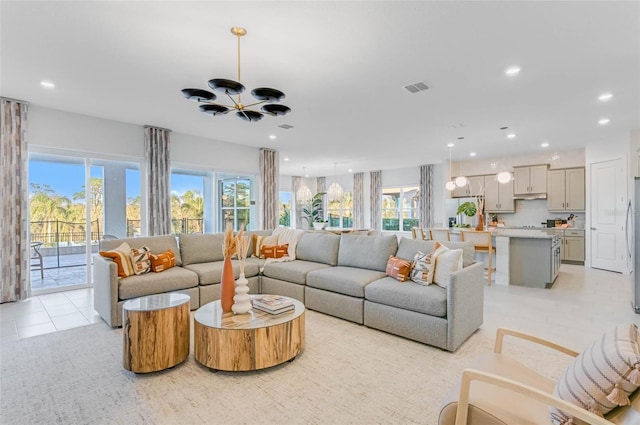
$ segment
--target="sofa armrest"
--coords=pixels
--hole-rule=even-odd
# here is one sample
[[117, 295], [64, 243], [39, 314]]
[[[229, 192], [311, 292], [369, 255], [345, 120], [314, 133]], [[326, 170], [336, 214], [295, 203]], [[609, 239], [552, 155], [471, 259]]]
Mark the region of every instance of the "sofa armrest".
[[484, 264], [480, 262], [476, 262], [466, 267], [451, 274], [447, 289], [447, 315], [448, 327], [447, 350], [453, 351], [483, 324], [484, 294], [485, 281], [483, 276], [484, 270]]
[[94, 308], [107, 324], [113, 327], [121, 326], [120, 316], [117, 311], [118, 305], [118, 288], [117, 265], [116, 263], [97, 254], [94, 258], [93, 276], [94, 292]]

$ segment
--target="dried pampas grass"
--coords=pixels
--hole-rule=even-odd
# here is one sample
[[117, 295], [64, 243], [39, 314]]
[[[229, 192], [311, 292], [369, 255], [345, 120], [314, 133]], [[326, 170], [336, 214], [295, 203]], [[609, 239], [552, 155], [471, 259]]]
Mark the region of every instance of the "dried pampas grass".
[[244, 236], [244, 225], [241, 225], [240, 231], [238, 233], [236, 237], [236, 252], [237, 256], [240, 261], [240, 273], [244, 274], [245, 262], [247, 255], [249, 247], [250, 242], [250, 238], [248, 236]]
[[236, 240], [233, 234], [233, 228], [230, 222], [229, 224], [228, 222], [224, 236], [223, 247], [223, 255], [226, 257], [231, 257], [236, 254], [237, 247], [236, 244]]

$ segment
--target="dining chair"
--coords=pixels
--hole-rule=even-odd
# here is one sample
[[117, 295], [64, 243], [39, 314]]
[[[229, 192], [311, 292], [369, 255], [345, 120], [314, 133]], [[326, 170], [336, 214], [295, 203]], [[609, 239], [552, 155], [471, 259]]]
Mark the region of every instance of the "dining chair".
[[413, 239], [418, 239], [425, 240], [426, 238], [425, 232], [423, 228], [419, 227], [412, 227], [411, 229], [412, 231], [412, 235]]
[[30, 270], [40, 270], [41, 278], [42, 280], [44, 276], [43, 273], [43, 255], [39, 252], [39, 248], [43, 245], [43, 242], [37, 241], [33, 241], [30, 243], [30, 247], [32, 250], [30, 257]]
[[474, 231], [468, 230], [466, 231], [461, 231], [460, 236], [461, 241], [468, 241], [473, 242], [476, 252], [485, 252], [488, 254], [487, 269], [488, 286], [491, 286], [492, 274], [494, 269], [493, 264], [493, 254], [495, 251], [492, 241], [492, 233], [489, 231]]
[[449, 229], [429, 229], [430, 239], [436, 241], [450, 241], [450, 234]]

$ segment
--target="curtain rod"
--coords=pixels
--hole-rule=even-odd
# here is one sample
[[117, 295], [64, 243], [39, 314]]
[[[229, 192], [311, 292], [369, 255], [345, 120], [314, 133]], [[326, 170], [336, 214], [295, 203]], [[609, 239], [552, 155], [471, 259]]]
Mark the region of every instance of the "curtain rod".
[[173, 131], [170, 129], [160, 127], [149, 125], [144, 125], [144, 129], [149, 128], [160, 130], [171, 132]]

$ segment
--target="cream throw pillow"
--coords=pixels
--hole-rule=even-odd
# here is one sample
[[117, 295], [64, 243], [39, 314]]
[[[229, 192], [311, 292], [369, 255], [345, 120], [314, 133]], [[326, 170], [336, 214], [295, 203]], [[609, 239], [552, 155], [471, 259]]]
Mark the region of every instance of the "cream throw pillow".
[[434, 252], [432, 256], [432, 261], [435, 261], [435, 269], [433, 278], [433, 282], [439, 286], [444, 288], [448, 288], [449, 278], [451, 274], [463, 268], [463, 249], [448, 249], [445, 245], [440, 245]]
[[[553, 393], [557, 397], [574, 404], [601, 416], [608, 413], [617, 406], [629, 405], [629, 395], [640, 387], [640, 335], [637, 324], [622, 324], [607, 332], [576, 357], [557, 381]], [[569, 424], [572, 418], [559, 409], [549, 408], [553, 425], [562, 425]]]

